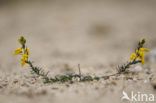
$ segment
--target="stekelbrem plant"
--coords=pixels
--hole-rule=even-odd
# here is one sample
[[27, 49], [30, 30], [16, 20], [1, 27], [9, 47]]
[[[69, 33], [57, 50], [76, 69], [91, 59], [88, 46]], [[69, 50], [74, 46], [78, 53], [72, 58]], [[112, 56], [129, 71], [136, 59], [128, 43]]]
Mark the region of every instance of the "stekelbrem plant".
[[22, 67], [24, 67], [27, 63], [31, 69], [32, 73], [43, 78], [44, 79], [44, 83], [48, 83], [63, 82], [73, 82], [73, 79], [78, 78], [79, 78], [80, 83], [81, 82], [92, 81], [97, 80], [97, 81], [101, 78], [109, 78], [110, 76], [114, 76], [118, 74], [125, 73], [127, 69], [131, 67], [130, 66], [138, 63], [142, 63], [143, 66], [145, 64], [144, 53], [145, 52], [149, 52], [150, 50], [146, 48], [143, 47], [146, 41], [146, 39], [143, 39], [139, 41], [138, 46], [134, 53], [133, 52], [131, 56], [130, 57], [130, 61], [123, 65], [119, 66], [118, 65], [117, 71], [118, 69], [118, 72], [114, 74], [100, 77], [95, 76], [95, 77], [89, 75], [87, 76], [82, 75], [80, 68], [80, 64], [78, 65], [79, 73], [80, 74], [72, 74], [62, 75], [58, 77], [56, 75], [54, 78], [50, 77], [48, 77], [48, 73], [50, 72], [44, 72], [42, 68], [35, 66], [34, 66], [32, 62], [29, 58], [30, 55], [29, 48], [27, 48], [26, 41], [25, 37], [21, 36], [18, 40], [18, 41], [21, 45], [21, 47], [20, 47], [15, 50], [14, 55], [21, 55], [21, 60], [20, 62]]
[[42, 69], [42, 68], [37, 67], [33, 65], [32, 61], [30, 61], [28, 57], [29, 57], [30, 53], [29, 52], [29, 48], [27, 48], [26, 44], [26, 40], [22, 35], [18, 40], [18, 41], [21, 45], [21, 47], [16, 49], [14, 53], [14, 55], [22, 55], [21, 58], [21, 64], [22, 68], [25, 64], [28, 64], [30, 67], [33, 73], [37, 75], [37, 76], [41, 76], [42, 77], [46, 80], [48, 80], [49, 79], [47, 75], [48, 75], [48, 71], [46, 74]]
[[146, 41], [146, 39], [143, 39], [139, 41], [137, 49], [136, 49], [134, 54], [133, 52], [131, 56], [130, 57], [130, 61], [128, 63], [121, 66], [118, 66], [118, 70], [117, 68], [119, 74], [120, 73], [121, 73], [126, 71], [130, 66], [138, 63], [142, 63], [143, 66], [145, 63], [144, 51], [145, 52], [149, 52], [150, 50], [146, 48], [143, 47]]

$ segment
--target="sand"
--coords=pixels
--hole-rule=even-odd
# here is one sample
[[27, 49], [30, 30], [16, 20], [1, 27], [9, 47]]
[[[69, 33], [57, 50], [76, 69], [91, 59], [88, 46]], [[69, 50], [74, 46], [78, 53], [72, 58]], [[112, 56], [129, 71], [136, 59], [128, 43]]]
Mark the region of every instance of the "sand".
[[[156, 34], [156, 11], [156, 1], [152, 0], [120, 0], [116, 1], [110, 0], [95, 0], [76, 0], [72, 1], [68, 0], [56, 1], [45, 0], [45, 1], [40, 0], [36, 1], [17, 1], [0, 3], [0, 71], [0, 103], [106, 103], [124, 103], [129, 101], [121, 100], [123, 90], [130, 95], [131, 91], [149, 94], [154, 94], [156, 97], [156, 92], [153, 87], [156, 79], [156, 48], [155, 44]], [[30, 59], [34, 61], [34, 65], [41, 67], [46, 71], [50, 71], [49, 76], [53, 76], [71, 73], [78, 73], [78, 69], [77, 65], [81, 64], [81, 70], [83, 75], [91, 75], [102, 76], [112, 74], [116, 72], [116, 67], [129, 61], [129, 57], [136, 47], [139, 39], [147, 38], [147, 42], [145, 46], [153, 52], [146, 54], [146, 63], [143, 67], [140, 63], [130, 68], [131, 73], [112, 77], [106, 80], [102, 79], [100, 81], [86, 82], [62, 83], [44, 84], [41, 78], [35, 78], [30, 72], [30, 68], [27, 66], [21, 69], [20, 62], [20, 56], [16, 56], [12, 55], [15, 49], [20, 46], [17, 40], [21, 35], [25, 36], [27, 40], [27, 45], [30, 49]], [[150, 101], [143, 101], [143, 103], [147, 103]]]

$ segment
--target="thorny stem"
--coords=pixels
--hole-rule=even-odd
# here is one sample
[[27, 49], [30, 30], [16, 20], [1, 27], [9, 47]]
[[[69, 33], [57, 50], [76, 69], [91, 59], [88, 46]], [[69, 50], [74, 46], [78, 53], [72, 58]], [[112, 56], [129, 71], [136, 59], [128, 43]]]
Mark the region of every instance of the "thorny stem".
[[108, 78], [112, 76], [116, 76], [117, 75], [125, 72], [127, 68], [128, 69], [131, 65], [136, 64], [141, 62], [139, 59], [137, 62], [135, 58], [132, 62], [129, 62], [125, 65], [121, 65], [123, 66], [118, 67], [118, 72], [110, 75], [104, 76], [101, 77], [104, 78]]
[[26, 61], [26, 62], [31, 68], [33, 72], [39, 76], [42, 76], [46, 81], [50, 79], [48, 77], [47, 74], [48, 76], [48, 72], [46, 73], [45, 73], [41, 70], [42, 69], [34, 66], [33, 65], [31, 61]]
[[141, 60], [138, 60], [134, 59], [134, 60], [129, 62], [125, 65], [119, 66], [118, 68], [118, 72], [119, 74], [126, 71], [131, 65], [136, 64], [141, 62]]
[[133, 61], [128, 63], [125, 67], [126, 68], [124, 69], [129, 68], [130, 65], [136, 64], [142, 62], [140, 60], [136, 61], [137, 60], [133, 60]]
[[126, 71], [127, 67], [128, 69], [130, 65], [136, 64], [142, 62], [138, 60], [139, 61], [134, 60], [131, 62], [127, 63], [127, 64], [120, 67], [119, 68], [118, 72], [110, 75], [99, 77], [84, 76], [82, 79], [82, 76], [80, 66], [80, 64], [78, 64], [79, 74], [77, 75], [78, 74], [64, 75], [60, 76], [60, 78], [54, 77], [56, 78], [49, 78], [47, 75], [49, 74], [44, 72], [41, 70], [42, 69], [34, 66], [33, 65], [31, 61], [27, 61], [26, 63], [30, 66], [33, 72], [39, 76], [42, 76], [45, 81], [44, 82], [44, 83], [48, 83], [61, 82], [72, 81], [72, 78], [76, 78], [76, 77], [80, 78], [80, 81], [83, 82], [91, 81], [95, 80], [99, 80], [101, 78], [107, 79], [112, 76], [115, 76], [122, 73]]
[[118, 68], [118, 72], [110, 75], [99, 77], [84, 76], [82, 79], [82, 76], [80, 66], [80, 64], [78, 64], [79, 74], [77, 75], [78, 74], [74, 75], [69, 75], [59, 77], [61, 78], [54, 77], [56, 78], [50, 78], [47, 76], [48, 74], [41, 70], [41, 68], [33, 66], [32, 62], [30, 61], [26, 61], [26, 62], [31, 68], [33, 72], [39, 76], [44, 77], [42, 78], [46, 81], [43, 83], [48, 83], [61, 82], [72, 81], [72, 77], [73, 78], [79, 77], [81, 79], [79, 80], [83, 82], [88, 81], [99, 80], [101, 78], [107, 79], [112, 76], [116, 76], [117, 75], [125, 72], [131, 65], [136, 64], [141, 62], [139, 59], [138, 62], [135, 58], [134, 60], [129, 62], [125, 65], [123, 65], [119, 67]]

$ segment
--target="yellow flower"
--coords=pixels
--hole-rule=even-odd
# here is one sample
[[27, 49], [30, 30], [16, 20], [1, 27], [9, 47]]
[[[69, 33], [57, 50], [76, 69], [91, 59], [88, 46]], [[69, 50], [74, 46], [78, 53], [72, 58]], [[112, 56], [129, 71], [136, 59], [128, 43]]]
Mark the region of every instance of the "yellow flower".
[[145, 61], [144, 56], [144, 51], [147, 52], [151, 51], [150, 50], [146, 48], [139, 48], [141, 49], [137, 50], [136, 51], [137, 56], [141, 61], [144, 66]]
[[27, 63], [25, 61], [21, 61], [21, 65], [22, 67]]
[[25, 48], [25, 54], [30, 55], [29, 50], [28, 48]]
[[141, 61], [144, 66], [145, 61], [144, 58], [144, 53], [142, 52], [140, 52], [140, 55], [138, 57]]
[[139, 58], [140, 58], [143, 65], [144, 65], [145, 62], [144, 57], [144, 51], [147, 52], [151, 51], [150, 50], [146, 48], [140, 48], [139, 51]]
[[150, 50], [146, 48], [140, 48], [141, 51], [150, 52]]
[[14, 53], [13, 55], [17, 55], [21, 53], [22, 53], [22, 48], [17, 48]]
[[23, 67], [26, 63], [28, 60], [28, 55], [27, 54], [23, 54], [21, 60], [21, 66]]
[[141, 61], [144, 66], [145, 61], [144, 58], [144, 52], [141, 57]]
[[145, 53], [141, 50], [139, 50], [139, 55], [141, 58], [144, 54]]
[[28, 59], [28, 55], [27, 54], [23, 54], [21, 60], [23, 61], [27, 61]]
[[130, 60], [134, 60], [136, 58], [136, 54], [134, 53], [132, 53], [131, 57], [130, 55]]
[[19, 40], [18, 38], [19, 43], [22, 45], [26, 43], [26, 40], [22, 35]]

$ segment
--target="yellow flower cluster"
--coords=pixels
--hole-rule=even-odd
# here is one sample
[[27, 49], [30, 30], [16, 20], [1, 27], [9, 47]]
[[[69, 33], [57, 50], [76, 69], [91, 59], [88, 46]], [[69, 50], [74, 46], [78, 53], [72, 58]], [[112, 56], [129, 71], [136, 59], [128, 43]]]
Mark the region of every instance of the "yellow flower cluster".
[[144, 65], [145, 62], [144, 57], [144, 52], [149, 52], [150, 50], [146, 48], [143, 48], [143, 44], [147, 41], [144, 39], [142, 40], [140, 40], [139, 45], [142, 46], [138, 48], [135, 52], [136, 53], [132, 53], [131, 57], [130, 55], [130, 60], [136, 60], [137, 58], [141, 60], [142, 64]]
[[21, 63], [22, 68], [26, 63], [28, 60], [28, 56], [30, 53], [29, 54], [29, 49], [27, 48], [25, 48], [26, 39], [22, 36], [19, 40], [18, 38], [19, 43], [23, 46], [21, 48], [17, 48], [14, 53], [14, 55], [17, 55], [22, 54]]

